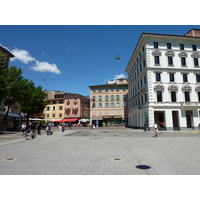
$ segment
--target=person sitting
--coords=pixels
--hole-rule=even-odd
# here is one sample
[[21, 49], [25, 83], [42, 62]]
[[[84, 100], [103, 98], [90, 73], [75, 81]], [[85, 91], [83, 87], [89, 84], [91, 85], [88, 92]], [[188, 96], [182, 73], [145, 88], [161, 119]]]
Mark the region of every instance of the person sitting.
[[48, 135], [52, 135], [53, 133], [54, 132], [50, 131], [50, 127], [49, 124], [46, 128], [46, 134]]

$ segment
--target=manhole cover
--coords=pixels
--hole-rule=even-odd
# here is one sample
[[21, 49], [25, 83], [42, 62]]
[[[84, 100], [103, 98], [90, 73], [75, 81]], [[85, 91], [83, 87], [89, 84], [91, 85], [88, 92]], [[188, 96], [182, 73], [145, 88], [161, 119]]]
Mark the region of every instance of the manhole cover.
[[147, 165], [137, 165], [136, 168], [143, 169], [150, 169], [151, 167]]

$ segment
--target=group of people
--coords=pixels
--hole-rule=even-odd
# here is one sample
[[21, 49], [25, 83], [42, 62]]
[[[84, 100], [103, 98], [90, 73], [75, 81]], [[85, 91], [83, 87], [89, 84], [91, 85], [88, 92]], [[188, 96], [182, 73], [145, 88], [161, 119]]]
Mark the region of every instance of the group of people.
[[[41, 135], [42, 123], [38, 122], [39, 123], [33, 123], [29, 121], [27, 126], [25, 122], [22, 123], [21, 128], [23, 137], [25, 137], [29, 134], [31, 134], [32, 140], [36, 135], [35, 133], [34, 135], [34, 130], [37, 130], [37, 133], [40, 137]], [[50, 130], [51, 128], [51, 126], [47, 125], [46, 129], [44, 130], [46, 130], [46, 134], [49, 135], [53, 134], [54, 133]]]

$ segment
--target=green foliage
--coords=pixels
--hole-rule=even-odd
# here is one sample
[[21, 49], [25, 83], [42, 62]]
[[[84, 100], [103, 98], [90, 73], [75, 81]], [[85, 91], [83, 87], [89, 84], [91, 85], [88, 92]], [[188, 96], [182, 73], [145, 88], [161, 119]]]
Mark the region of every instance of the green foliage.
[[[22, 112], [27, 113], [27, 117], [31, 116], [38, 113], [43, 112], [43, 110], [47, 104], [46, 99], [45, 101], [46, 93], [43, 91], [41, 86], [36, 87], [33, 82], [27, 79], [25, 79], [22, 75], [22, 70], [14, 66], [8, 67], [7, 66], [7, 61], [4, 55], [0, 52], [0, 102], [3, 101], [3, 102], [8, 108], [16, 103], [18, 103]], [[5, 127], [7, 119], [8, 109], [7, 112], [4, 118], [4, 131], [6, 127]]]
[[46, 95], [41, 86], [35, 87], [33, 82], [27, 81], [29, 80], [24, 79], [24, 83], [22, 87], [22, 91], [20, 100], [18, 102], [20, 106], [21, 112], [27, 113], [28, 116], [33, 116], [33, 114], [37, 114], [38, 113], [43, 112], [43, 110], [47, 104], [47, 102], [45, 99]]

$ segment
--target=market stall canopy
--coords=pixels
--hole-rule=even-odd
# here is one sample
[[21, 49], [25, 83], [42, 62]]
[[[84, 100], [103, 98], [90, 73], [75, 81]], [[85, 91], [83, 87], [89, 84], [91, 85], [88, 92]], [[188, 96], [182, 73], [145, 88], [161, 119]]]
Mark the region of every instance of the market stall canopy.
[[[16, 114], [12, 113], [9, 112], [7, 116], [9, 117], [20, 118], [21, 118], [21, 116]], [[6, 110], [4, 113], [3, 111], [3, 116], [7, 115], [6, 114]]]
[[40, 121], [45, 119], [33, 118], [29, 118], [30, 121]]
[[84, 119], [80, 119], [79, 122], [87, 122], [91, 120], [88, 119], [82, 118]]
[[74, 122], [78, 120], [78, 118], [71, 118], [67, 119], [63, 119], [55, 121], [51, 121], [54, 122]]

